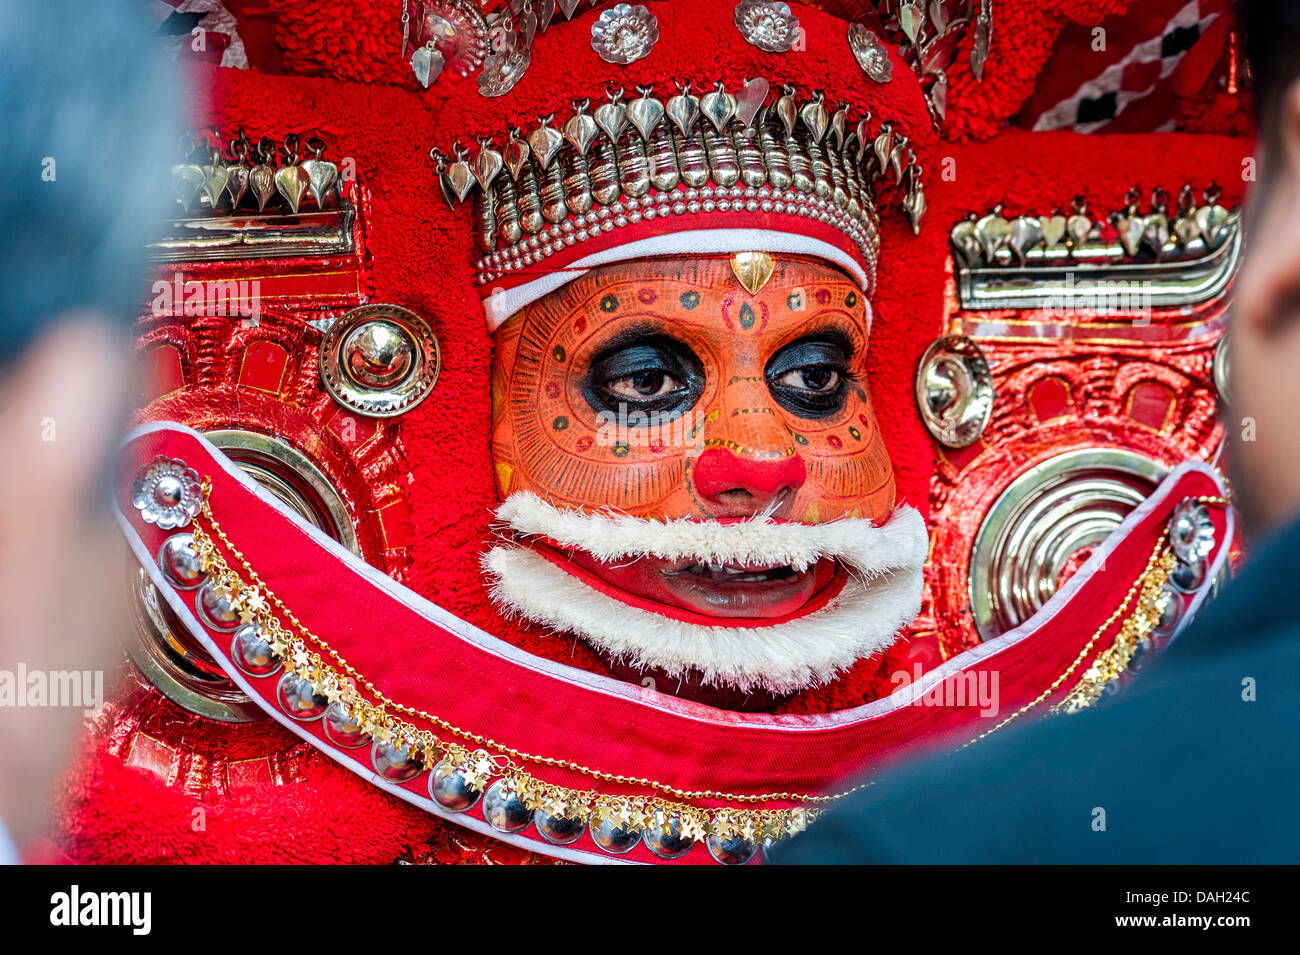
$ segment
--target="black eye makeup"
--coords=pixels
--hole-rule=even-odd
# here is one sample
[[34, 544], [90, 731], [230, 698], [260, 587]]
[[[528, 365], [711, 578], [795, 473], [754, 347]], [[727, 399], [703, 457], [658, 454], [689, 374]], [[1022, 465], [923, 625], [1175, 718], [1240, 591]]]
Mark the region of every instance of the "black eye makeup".
[[854, 350], [846, 339], [833, 333], [823, 333], [798, 340], [785, 346], [770, 359], [765, 370], [768, 387], [777, 403], [793, 414], [807, 418], [828, 417], [843, 408], [849, 384], [855, 377], [848, 366]]
[[665, 335], [641, 333], [621, 336], [593, 359], [582, 386], [582, 394], [597, 413], [621, 414], [621, 410], [634, 411], [663, 422], [678, 417], [695, 405], [703, 391], [705, 378], [702, 364], [692, 350], [682, 343]]

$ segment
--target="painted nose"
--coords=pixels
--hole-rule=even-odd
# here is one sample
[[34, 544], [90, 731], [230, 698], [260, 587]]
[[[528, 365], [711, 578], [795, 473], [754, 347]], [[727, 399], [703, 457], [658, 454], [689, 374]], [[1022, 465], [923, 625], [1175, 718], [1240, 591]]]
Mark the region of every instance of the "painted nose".
[[748, 513], [757, 510], [784, 495], [792, 496], [806, 481], [806, 465], [798, 454], [772, 459], [758, 459], [740, 456], [725, 448], [713, 447], [704, 451], [696, 460], [693, 467], [693, 480], [699, 496], [725, 510], [742, 509]]

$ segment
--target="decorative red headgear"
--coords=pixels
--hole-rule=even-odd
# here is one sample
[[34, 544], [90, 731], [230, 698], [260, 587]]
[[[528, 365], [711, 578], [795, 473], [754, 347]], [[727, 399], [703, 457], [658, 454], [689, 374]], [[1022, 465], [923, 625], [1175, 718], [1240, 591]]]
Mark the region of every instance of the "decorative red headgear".
[[[479, 248], [475, 274], [493, 329], [516, 310], [593, 266], [654, 255], [728, 253], [746, 250], [812, 254], [839, 264], [869, 292], [878, 268], [876, 186], [901, 190], [902, 208], [917, 229], [924, 213], [923, 158], [934, 137], [916, 77], [900, 62], [871, 72], [891, 79], [878, 83], [855, 58], [849, 24], [813, 8], [796, 7], [785, 20], [794, 47], [781, 53], [760, 49], [731, 24], [721, 27], [696, 4], [654, 3], [614, 13], [591, 11], [534, 39], [531, 64], [516, 85], [498, 99], [449, 97], [439, 114], [441, 138], [433, 153], [448, 203], [472, 205]], [[608, 63], [593, 47], [611, 15], [633, 35], [631, 65]], [[708, 8], [729, 15], [731, 4]], [[719, 53], [702, 65], [700, 53]], [[885, 46], [873, 48], [883, 61]]]
[[[568, 99], [589, 96], [597, 103], [620, 70], [592, 58], [582, 29], [595, 13], [539, 36], [532, 66], [514, 92], [499, 101], [482, 100], [470, 84], [449, 76], [424, 95], [372, 86], [218, 72], [209, 77], [221, 126], [246, 125], [255, 135], [308, 123], [330, 135], [335, 157], [352, 157], [373, 199], [365, 211], [367, 266], [352, 294], [401, 302], [432, 318], [444, 346], [447, 366], [432, 397], [397, 423], [361, 436], [366, 479], [408, 472], [412, 562], [393, 575], [504, 642], [493, 641], [440, 614], [292, 519], [194, 435], [168, 426], [136, 435], [130, 454], [146, 462], [156, 453], [178, 456], [213, 479], [213, 512], [276, 593], [359, 670], [394, 699], [435, 713], [461, 728], [488, 735], [494, 756], [505, 746], [545, 782], [579, 791], [596, 785], [608, 810], [619, 794], [645, 797], [644, 777], [664, 783], [672, 801], [724, 790], [746, 800], [774, 792], [812, 794], [851, 772], [950, 733], [969, 739], [974, 718], [969, 707], [924, 707], [923, 688], [861, 707], [875, 692], [853, 679], [798, 697], [790, 709], [819, 711], [819, 715], [737, 715], [699, 708], [580, 671], [603, 669], [582, 648], [508, 627], [488, 605], [476, 565], [494, 498], [486, 440], [489, 343], [474, 289], [475, 234], [467, 210], [450, 211], [434, 191], [412, 197], [413, 185], [429, 182], [428, 144], [441, 148], [447, 173], [457, 139], [472, 149], [476, 135], [500, 135], [510, 120], [532, 129], [539, 115], [567, 116]], [[910, 72], [896, 68], [890, 85], [877, 88], [844, 53], [845, 23], [797, 4], [794, 8], [808, 34], [802, 51], [766, 55], [732, 34], [729, 5], [651, 3], [659, 18], [664, 69], [643, 81], [665, 84], [665, 97], [685, 78], [702, 94], [718, 79], [733, 93], [748, 75], [826, 92], [827, 101], [870, 106], [874, 121], [893, 120], [925, 162], [931, 145], [923, 103]], [[1043, 613], [1044, 639], [1028, 625], [991, 642], [932, 676], [1001, 671], [1006, 713], [1033, 706], [1049, 683], [1065, 694], [1087, 646], [1108, 643], [1107, 619], [1162, 532], [1166, 510], [1183, 496], [1219, 492], [1207, 470], [1189, 465], [1127, 522], [1124, 531], [1089, 563], [1105, 561], [1108, 573], [1079, 575]], [[904, 500], [924, 509], [933, 453], [916, 417], [910, 384], [921, 349], [940, 329], [947, 215], [914, 236], [900, 216], [882, 219], [869, 372]], [[194, 616], [192, 596], [174, 591], [157, 573], [155, 556], [168, 533], [136, 515], [127, 480], [118, 501], [126, 534], [175, 609], [203, 636], [203, 645], [267, 710], [346, 767], [373, 779], [369, 749], [340, 752], [315, 724], [292, 724], [275, 698], [277, 679], [246, 679], [233, 669], [229, 636], [208, 634]], [[326, 422], [338, 411], [306, 388], [264, 400], [247, 388], [230, 406], [196, 412], [202, 397], [163, 397], [148, 414], [196, 423], [270, 407], [262, 422], [289, 434], [313, 414], [323, 415], [316, 454], [324, 460], [338, 450]], [[243, 367], [217, 365], [225, 355], [245, 356], [196, 336], [198, 352], [185, 354], [211, 377], [243, 377]], [[315, 382], [308, 325], [299, 342], [284, 340], [297, 382]], [[732, 831], [732, 799], [693, 799], [718, 831]], [[984, 190], [998, 177], [973, 162], [962, 167], [963, 189]], [[431, 780], [427, 776], [386, 788], [424, 806]], [[348, 307], [343, 296], [306, 306], [324, 319]], [[403, 516], [358, 511], [359, 519], [397, 529]], [[779, 813], [806, 799], [774, 797], [764, 804]], [[281, 261], [273, 277], [289, 288], [297, 276]], [[701, 6], [723, 11], [707, 28], [698, 22]], [[601, 858], [587, 840], [567, 854]], [[1231, 524], [1215, 513], [1219, 539], [1231, 538]], [[541, 846], [531, 831], [505, 839]], [[631, 67], [660, 70], [654, 54]], [[476, 809], [458, 818], [485, 829]], [[640, 846], [625, 858], [654, 861]], [[1066, 181], [1084, 181], [1088, 175], [1076, 167]], [[574, 764], [601, 771], [599, 783]]]

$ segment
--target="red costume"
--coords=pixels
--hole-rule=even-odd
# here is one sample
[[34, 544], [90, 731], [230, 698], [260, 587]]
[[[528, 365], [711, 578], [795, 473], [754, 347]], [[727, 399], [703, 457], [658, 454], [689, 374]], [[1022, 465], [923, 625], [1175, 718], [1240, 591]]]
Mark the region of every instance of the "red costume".
[[[521, 5], [409, 0], [399, 22], [390, 3], [362, 4], [344, 21], [327, 4], [279, 2], [272, 72], [200, 67], [194, 125], [221, 135], [176, 166], [177, 212], [137, 340], [150, 379], [121, 459], [118, 520], [142, 570], [132, 579], [140, 625], [121, 695], [96, 726], [62, 800], [60, 842], [74, 860], [753, 862], [847, 789], [919, 746], [963, 746], [1015, 720], [1083, 707], [1121, 684], [1189, 619], [1225, 568], [1235, 526], [1219, 473], [1222, 310], [1237, 258], [1243, 139], [1155, 129], [1236, 130], [1236, 47], [1221, 3], [1122, 3], [977, 3]], [[1063, 52], [1087, 49], [1094, 20], [1110, 32], [1092, 78], [1062, 76]]]

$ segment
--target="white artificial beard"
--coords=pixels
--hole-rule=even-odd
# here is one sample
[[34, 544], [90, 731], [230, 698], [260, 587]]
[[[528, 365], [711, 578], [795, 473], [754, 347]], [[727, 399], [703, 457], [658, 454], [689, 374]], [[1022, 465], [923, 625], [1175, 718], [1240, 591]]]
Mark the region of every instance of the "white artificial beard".
[[596, 513], [557, 507], [526, 491], [510, 495], [495, 511], [503, 531], [545, 538], [562, 548], [584, 551], [603, 563], [653, 557], [671, 560], [688, 559], [721, 564], [755, 562], [787, 564], [799, 572], [826, 558], [838, 559], [850, 576], [840, 592], [825, 605], [807, 615], [764, 626], [712, 625], [683, 621], [626, 604], [588, 585], [525, 545], [513, 541], [493, 546], [481, 558], [493, 599], [506, 614], [578, 636], [622, 664], [662, 670], [676, 679], [694, 670], [705, 685], [733, 687], [744, 693], [759, 687], [779, 696], [830, 681], [858, 660], [883, 652], [919, 612], [928, 539], [924, 521], [914, 508], [902, 505], [880, 526], [866, 519], [844, 518], [821, 524], [778, 523], [763, 515], [731, 524], [697, 519], [649, 520], [611, 512]]

